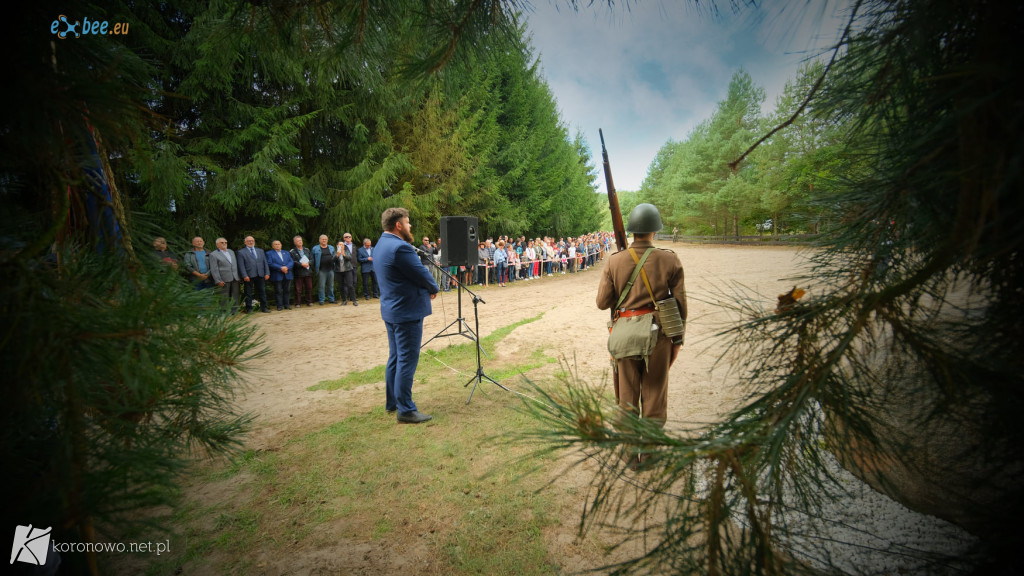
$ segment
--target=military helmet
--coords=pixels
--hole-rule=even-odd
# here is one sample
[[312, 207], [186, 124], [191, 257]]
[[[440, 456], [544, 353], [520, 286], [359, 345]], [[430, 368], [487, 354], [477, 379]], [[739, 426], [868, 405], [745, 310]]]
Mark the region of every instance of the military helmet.
[[627, 232], [634, 234], [644, 234], [656, 232], [662, 230], [663, 226], [660, 214], [657, 208], [653, 204], [643, 203], [634, 207], [629, 216], [626, 228]]

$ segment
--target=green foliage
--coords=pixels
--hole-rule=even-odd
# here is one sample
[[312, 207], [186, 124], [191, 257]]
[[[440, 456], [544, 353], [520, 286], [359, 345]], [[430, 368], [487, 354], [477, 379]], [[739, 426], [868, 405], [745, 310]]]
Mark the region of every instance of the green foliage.
[[11, 485], [20, 487], [19, 496], [6, 507], [12, 518], [32, 519], [38, 525], [53, 525], [57, 541], [91, 541], [94, 527], [113, 536], [126, 534], [140, 519], [136, 510], [176, 503], [177, 476], [190, 455], [218, 454], [234, 449], [250, 417], [238, 414], [234, 402], [238, 374], [260, 341], [252, 327], [214, 312], [214, 294], [198, 292], [156, 260], [130, 264], [123, 256], [82, 250], [59, 253], [60, 268], [42, 259], [18, 258], [4, 261], [3, 269], [11, 280], [3, 286], [4, 317], [10, 319], [3, 332], [0, 354], [11, 375], [2, 389], [3, 447], [13, 464], [6, 474]]
[[146, 105], [162, 120], [162, 127], [136, 142], [119, 166], [135, 176], [123, 184], [154, 219], [182, 236], [224, 236], [233, 244], [249, 233], [260, 243], [301, 233], [309, 237], [353, 232], [357, 237], [378, 237], [380, 213], [388, 206], [408, 207], [420, 230], [434, 235], [443, 215], [468, 214], [479, 216], [484, 233], [578, 234], [598, 227], [600, 211], [593, 196], [595, 174], [585, 144], [570, 138], [530, 50], [523, 41], [524, 29], [503, 3], [476, 2], [426, 6], [415, 0], [366, 5], [303, 3], [251, 6], [225, 0], [206, 5], [184, 3], [176, 9], [147, 10], [144, 19], [156, 31], [184, 36], [179, 45], [144, 46], [159, 56], [150, 74], [160, 90]]
[[725, 100], [720, 101], [712, 117], [699, 125], [681, 142], [669, 141], [657, 154], [641, 187], [641, 202], [650, 202], [662, 208], [663, 218], [669, 228], [677, 224], [694, 232], [708, 232], [723, 235], [730, 231], [739, 235], [741, 221], [747, 221], [757, 213], [760, 203], [760, 189], [757, 183], [758, 171], [747, 166], [734, 173], [727, 164], [753, 143], [761, 127], [760, 106], [765, 97], [765, 90], [755, 85], [746, 71], [740, 70], [733, 75]]
[[[1022, 262], [1021, 128], [1024, 120], [1014, 73], [1022, 67], [1022, 52], [1004, 47], [1024, 29], [1024, 12], [1011, 3], [966, 3], [944, 0], [858, 2], [839, 49], [844, 52], [807, 115], [777, 134], [736, 173], [722, 179], [712, 155], [731, 141], [715, 119], [697, 128], [685, 143], [666, 145], [649, 172], [650, 194], [665, 190], [670, 177], [702, 186], [695, 213], [714, 216], [715, 200], [727, 193], [735, 211], [750, 182], [772, 189], [764, 208], [773, 213], [789, 210], [829, 219], [808, 275], [796, 280], [810, 295], [768, 311], [759, 295], [742, 301], [725, 294], [719, 303], [740, 318], [724, 335], [733, 344], [725, 358], [748, 393], [720, 423], [669, 433], [610, 407], [598, 393], [577, 382], [528, 406], [540, 423], [526, 438], [540, 442], [542, 451], [570, 449], [599, 464], [582, 527], [638, 522], [656, 512], [664, 521], [655, 528], [623, 533], [623, 544], [644, 541], [646, 552], [616, 567], [622, 573], [793, 574], [808, 573], [1011, 573], [1019, 564], [1024, 440], [1019, 420], [1024, 404]], [[910, 531], [887, 535], [876, 548], [836, 536], [866, 511], [840, 505], [847, 490], [840, 464], [876, 489], [915, 510], [947, 519], [977, 536], [977, 546], [916, 548]], [[622, 450], [654, 455], [647, 470], [627, 479], [643, 493], [634, 502], [623, 489]], [[782, 167], [738, 183], [733, 180], [761, 162]], [[672, 170], [674, 160], [706, 161], [707, 172]], [[840, 557], [844, 548], [867, 553], [871, 563], [852, 564]], [[796, 109], [799, 90], [784, 93], [779, 114]], [[816, 74], [813, 64], [802, 71], [801, 86]]]
[[658, 152], [641, 187], [641, 198], [661, 207], [665, 221], [694, 233], [725, 235], [756, 231], [818, 233], [833, 227], [838, 216], [831, 196], [840, 182], [865, 169], [856, 138], [850, 134], [850, 125], [860, 112], [855, 110], [832, 116], [813, 102], [793, 121], [758, 147], [747, 161], [734, 172], [727, 165], [753, 143], [757, 136], [785, 123], [798, 109], [811, 88], [824, 72], [824, 64], [813, 59], [801, 66], [795, 79], [787, 83], [772, 114], [761, 117], [759, 107], [765, 92], [752, 84], [749, 76], [741, 70], [734, 75], [726, 99], [720, 102], [713, 116], [699, 125], [682, 141], [669, 141]]

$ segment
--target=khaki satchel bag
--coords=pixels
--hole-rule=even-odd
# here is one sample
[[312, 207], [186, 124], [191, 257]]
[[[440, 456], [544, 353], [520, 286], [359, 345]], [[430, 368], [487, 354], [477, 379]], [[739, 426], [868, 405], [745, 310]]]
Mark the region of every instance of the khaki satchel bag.
[[631, 277], [616, 303], [616, 319], [610, 322], [610, 332], [608, 342], [608, 351], [615, 360], [636, 357], [642, 357], [646, 359], [652, 353], [657, 342], [659, 327], [653, 323], [653, 314], [649, 313], [628, 317], [618, 317], [618, 310], [632, 286], [643, 265], [653, 248], [649, 248], [640, 259]]

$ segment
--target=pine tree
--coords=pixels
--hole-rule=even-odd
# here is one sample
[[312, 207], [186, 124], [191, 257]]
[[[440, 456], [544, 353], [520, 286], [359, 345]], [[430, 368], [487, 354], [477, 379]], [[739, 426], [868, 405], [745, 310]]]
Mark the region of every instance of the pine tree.
[[[101, 532], [112, 538], [127, 536], [145, 518], [138, 511], [175, 503], [177, 475], [194, 454], [223, 454], [235, 447], [249, 417], [239, 414], [233, 401], [242, 365], [261, 343], [250, 326], [215, 313], [212, 293], [194, 291], [176, 272], [150, 255], [153, 223], [132, 212], [131, 196], [122, 192], [125, 181], [112, 167], [112, 160], [126, 158], [161, 127], [140, 103], [158, 100], [152, 81], [160, 73], [128, 45], [104, 37], [98, 42], [47, 42], [31, 27], [21, 27], [3, 38], [4, 47], [17, 61], [18, 90], [5, 91], [5, 105], [0, 113], [0, 191], [6, 207], [1, 216], [5, 245], [0, 264], [9, 281], [4, 283], [0, 304], [5, 320], [0, 349], [8, 373], [2, 386], [3, 450], [8, 459], [7, 480], [14, 496], [5, 508], [6, 523], [52, 526], [56, 542], [94, 542]], [[63, 557], [62, 571], [97, 573], [94, 554]], [[42, 22], [54, 17], [50, 7], [29, 6], [30, 21]], [[108, 12], [97, 6], [82, 6], [86, 14], [126, 15], [125, 6], [116, 5]]]
[[[904, 559], [903, 573], [1017, 573], [1023, 486], [1017, 480], [1024, 461], [1020, 416], [1023, 399], [1021, 221], [1022, 112], [1016, 78], [1023, 55], [1006, 44], [1024, 32], [1024, 12], [1012, 2], [963, 3], [946, 0], [859, 1], [838, 49], [842, 54], [813, 103], [828, 122], [848, 126], [845, 153], [857, 158], [832, 184], [837, 223], [826, 232], [808, 277], [795, 280], [813, 291], [805, 298], [795, 289], [772, 310], [755, 295], [730, 305], [742, 319], [725, 335], [733, 340], [729, 356], [749, 394], [721, 423], [675, 434], [633, 419], [627, 425], [596, 391], [573, 384], [529, 405], [542, 424], [529, 436], [550, 450], [577, 449], [600, 464], [582, 524], [583, 529], [610, 520], [637, 524], [656, 513], [660, 525], [625, 533], [622, 540], [651, 542], [644, 555], [617, 566], [616, 572], [750, 574], [850, 573], [840, 565], [836, 551], [856, 545], [829, 534], [858, 511], [845, 509], [830, 517], [824, 506], [843, 497], [837, 461], [881, 491], [912, 508], [945, 517], [979, 537], [976, 549], [913, 550], [901, 536], [870, 551], [875, 557]], [[658, 456], [650, 471], [628, 478], [643, 494], [626, 502], [618, 450], [625, 446]]]

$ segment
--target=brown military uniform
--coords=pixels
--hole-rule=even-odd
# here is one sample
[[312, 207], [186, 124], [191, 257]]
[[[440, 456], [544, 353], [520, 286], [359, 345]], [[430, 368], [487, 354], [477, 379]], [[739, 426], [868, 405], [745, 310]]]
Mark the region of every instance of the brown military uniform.
[[[618, 379], [615, 392], [620, 407], [639, 414], [641, 408], [644, 417], [665, 421], [667, 414], [667, 382], [673, 344], [662, 332], [646, 364], [642, 359], [623, 359], [617, 361]], [[679, 306], [683, 321], [687, 316], [687, 311], [683, 268], [675, 252], [663, 249], [655, 249], [649, 256], [643, 267], [649, 281], [655, 300], [668, 299], [670, 289]], [[599, 309], [609, 309], [614, 306], [633, 272], [636, 265], [628, 251], [620, 251], [610, 256], [598, 289], [596, 302]], [[638, 276], [619, 309], [640, 310], [653, 307], [654, 303], [641, 275]], [[639, 259], [652, 244], [648, 241], [638, 241], [630, 246]], [[653, 312], [655, 324], [662, 325], [657, 312]]]

